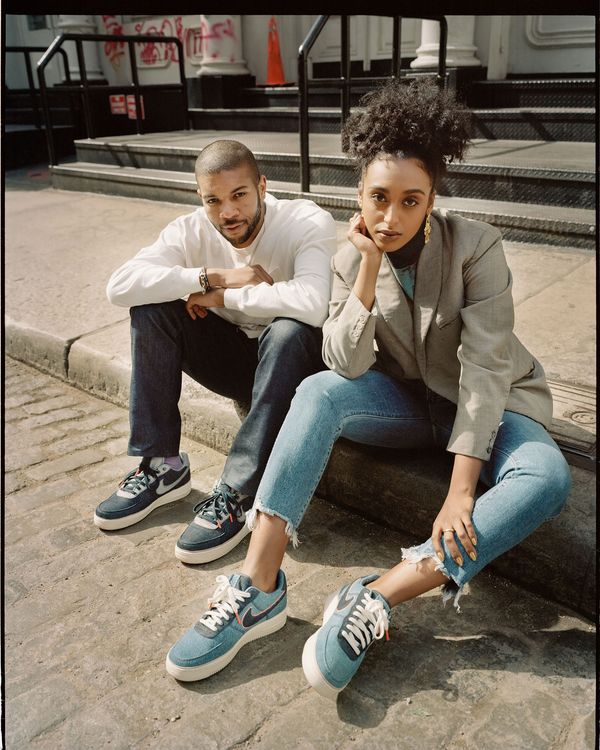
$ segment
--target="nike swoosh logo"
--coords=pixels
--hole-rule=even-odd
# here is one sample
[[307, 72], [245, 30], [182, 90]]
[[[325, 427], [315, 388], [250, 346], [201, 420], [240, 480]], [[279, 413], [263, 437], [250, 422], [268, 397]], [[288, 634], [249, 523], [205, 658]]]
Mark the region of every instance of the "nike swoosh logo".
[[268, 607], [264, 610], [258, 613], [254, 613], [250, 607], [246, 612], [245, 612], [241, 622], [245, 629], [252, 626], [262, 619], [277, 606], [285, 595], [286, 591], [284, 590], [273, 604]]
[[336, 609], [338, 611], [344, 610], [346, 608], [350, 605], [354, 603], [356, 597], [348, 598], [346, 595], [349, 588], [351, 584], [345, 586], [340, 595]]
[[156, 488], [157, 495], [162, 495], [171, 490], [183, 481], [188, 476], [188, 472], [186, 472], [170, 484], [166, 484], [163, 478]]

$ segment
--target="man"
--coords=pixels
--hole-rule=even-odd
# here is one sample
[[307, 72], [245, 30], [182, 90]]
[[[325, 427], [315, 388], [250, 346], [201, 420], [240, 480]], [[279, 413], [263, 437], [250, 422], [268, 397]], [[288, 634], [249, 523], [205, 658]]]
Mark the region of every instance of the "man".
[[124, 478], [116, 492], [97, 507], [93, 522], [105, 531], [127, 527], [145, 518], [154, 508], [184, 498], [191, 490], [189, 458], [179, 451], [181, 421], [178, 406], [182, 370], [211, 391], [251, 405], [230, 450], [222, 475], [210, 495], [193, 509], [197, 514], [176, 544], [176, 557], [188, 563], [203, 563], [219, 558], [235, 547], [249, 532], [245, 520], [276, 437], [297, 386], [306, 377], [324, 368], [321, 357], [321, 326], [327, 315], [330, 286], [330, 261], [336, 249], [336, 231], [333, 217], [309, 200], [278, 200], [268, 193], [252, 152], [236, 141], [217, 140], [206, 147], [196, 161], [196, 178], [203, 207], [170, 223], [151, 246], [145, 248], [113, 273], [106, 288], [109, 301], [130, 308], [132, 353], [129, 455], [141, 457], [141, 464]]

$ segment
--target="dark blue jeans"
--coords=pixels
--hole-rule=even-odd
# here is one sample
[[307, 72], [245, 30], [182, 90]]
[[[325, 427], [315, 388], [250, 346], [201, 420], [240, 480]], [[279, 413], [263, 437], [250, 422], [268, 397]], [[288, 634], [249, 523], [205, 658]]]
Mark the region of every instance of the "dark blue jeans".
[[170, 302], [134, 307], [130, 309], [131, 321], [132, 370], [130, 394], [130, 436], [128, 454], [134, 456], [173, 456], [178, 454], [181, 431], [181, 419], [178, 407], [183, 371], [212, 392], [249, 404], [249, 411], [238, 432], [230, 450], [222, 476], [223, 481], [244, 494], [255, 494], [273, 445], [297, 387], [303, 379], [325, 368], [321, 356], [322, 330], [288, 318], [276, 318], [257, 339], [250, 339], [240, 329], [211, 312], [203, 319], [191, 320], [181, 299]]

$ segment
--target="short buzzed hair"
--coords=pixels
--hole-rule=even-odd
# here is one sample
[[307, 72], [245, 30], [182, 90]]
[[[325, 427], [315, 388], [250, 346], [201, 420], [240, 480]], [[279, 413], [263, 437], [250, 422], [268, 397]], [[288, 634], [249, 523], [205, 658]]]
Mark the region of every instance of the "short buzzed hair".
[[209, 174], [215, 174], [225, 170], [233, 170], [247, 163], [257, 185], [260, 179], [260, 172], [255, 158], [252, 152], [243, 144], [234, 140], [216, 140], [205, 147], [196, 160], [195, 169], [196, 178]]

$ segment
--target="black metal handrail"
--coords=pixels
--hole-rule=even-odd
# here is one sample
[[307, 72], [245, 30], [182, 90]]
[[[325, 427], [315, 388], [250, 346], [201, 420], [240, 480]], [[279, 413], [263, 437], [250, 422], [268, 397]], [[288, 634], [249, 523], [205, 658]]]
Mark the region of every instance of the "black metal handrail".
[[[184, 108], [184, 129], [189, 129], [188, 103], [184, 64], [183, 44], [177, 37], [152, 34], [142, 35], [73, 34], [60, 34], [49, 46], [37, 65], [45, 124], [50, 164], [57, 164], [55, 153], [51, 117], [49, 108], [45, 78], [45, 68], [57, 52], [65, 52], [61, 48], [64, 43], [70, 41], [75, 42], [79, 69], [80, 80], [77, 85], [60, 86], [62, 91], [75, 91], [82, 94], [85, 126], [88, 138], [95, 138], [95, 132], [89, 98], [90, 85], [87, 76], [83, 46], [84, 42], [114, 41], [126, 42], [128, 46], [136, 109], [136, 133], [142, 135], [141, 103], [140, 88], [173, 88], [173, 84], [146, 84], [140, 86], [134, 44], [146, 42], [174, 43], [178, 49], [179, 76], [180, 83], [174, 87], [182, 92]], [[100, 88], [94, 84], [94, 89]]]
[[[46, 52], [47, 47], [41, 46], [7, 46], [4, 50], [8, 53], [20, 53], [24, 55], [28, 84], [28, 89], [32, 106], [35, 127], [41, 129], [42, 125], [40, 115], [40, 106], [38, 102], [37, 89], [33, 76], [33, 72], [30, 55], [36, 52]], [[70, 83], [70, 75], [67, 55], [65, 50], [59, 50], [63, 61], [66, 82]]]
[[[308, 55], [331, 15], [319, 15], [298, 50], [299, 123], [300, 149], [300, 180], [302, 192], [310, 192], [309, 133], [309, 85], [314, 88], [336, 86], [340, 88], [341, 96], [341, 126], [349, 115], [352, 82], [350, 60], [350, 16], [341, 14], [341, 75], [336, 78], [308, 79]], [[440, 33], [437, 80], [442, 86], [446, 85], [447, 19], [443, 16], [397, 16], [392, 16], [393, 28], [392, 69], [390, 76], [361, 77], [359, 82], [371, 84], [379, 82], [389, 77], [396, 78], [401, 77], [401, 18], [415, 18], [438, 21], [440, 25]]]

